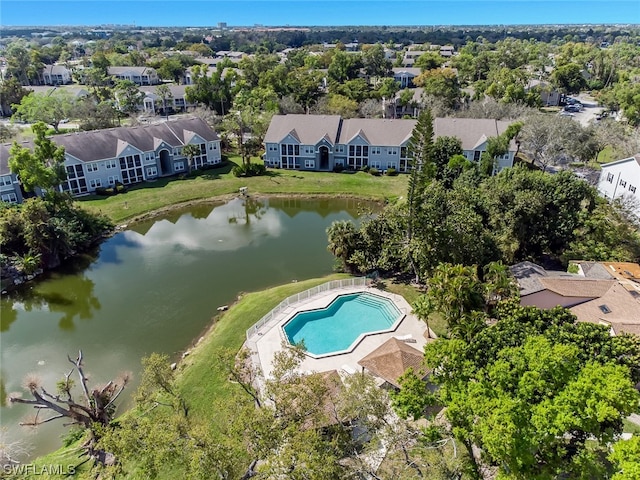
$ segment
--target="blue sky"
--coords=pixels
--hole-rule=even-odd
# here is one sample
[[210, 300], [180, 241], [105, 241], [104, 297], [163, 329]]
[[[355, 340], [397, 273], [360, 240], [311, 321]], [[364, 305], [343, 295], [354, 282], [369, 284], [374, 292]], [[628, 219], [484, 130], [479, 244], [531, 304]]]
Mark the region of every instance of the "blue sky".
[[269, 26], [296, 25], [316, 25], [329, 26], [352, 25], [465, 25], [509, 24], [576, 24], [631, 23], [640, 24], [640, 0], [584, 0], [580, 1], [530, 0], [367, 0], [307, 0], [285, 1], [251, 0], [220, 1], [214, 0], [159, 1], [149, 0], [49, 0], [0, 0], [0, 25], [9, 26], [134, 24], [138, 26], [214, 26], [219, 22], [226, 22], [231, 26], [244, 26], [258, 24]]

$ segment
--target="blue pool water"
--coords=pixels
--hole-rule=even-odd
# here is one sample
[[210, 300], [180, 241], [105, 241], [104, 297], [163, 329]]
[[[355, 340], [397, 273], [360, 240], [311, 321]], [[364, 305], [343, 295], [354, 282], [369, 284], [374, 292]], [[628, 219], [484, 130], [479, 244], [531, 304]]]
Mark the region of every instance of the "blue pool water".
[[290, 343], [298, 343], [303, 340], [306, 349], [310, 354], [321, 355], [348, 349], [351, 345], [361, 334], [386, 330], [390, 328], [401, 315], [394, 303], [387, 299], [376, 295], [365, 293], [357, 293], [337, 297], [330, 305], [322, 309], [300, 312], [284, 325], [283, 329]]

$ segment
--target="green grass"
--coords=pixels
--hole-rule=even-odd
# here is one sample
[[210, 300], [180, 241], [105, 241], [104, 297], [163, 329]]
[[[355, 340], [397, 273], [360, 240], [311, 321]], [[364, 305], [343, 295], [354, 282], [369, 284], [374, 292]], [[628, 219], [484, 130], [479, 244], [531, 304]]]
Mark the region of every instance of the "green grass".
[[635, 435], [640, 435], [640, 425], [638, 425], [624, 418], [623, 423], [623, 432], [626, 433], [631, 433]]
[[[411, 306], [423, 292], [415, 286], [410, 284], [401, 282], [396, 279], [385, 279], [381, 281], [380, 288], [387, 291], [400, 295], [405, 298]], [[440, 313], [434, 313], [429, 316], [429, 328], [439, 337], [448, 337], [448, 325]]]
[[305, 195], [354, 196], [376, 200], [393, 199], [405, 194], [407, 186], [407, 176], [373, 176], [364, 172], [348, 173], [317, 172], [276, 169], [270, 169], [267, 176], [244, 178], [236, 178], [231, 173], [232, 167], [241, 161], [238, 156], [231, 156], [229, 162], [219, 168], [195, 172], [192, 177], [184, 179], [176, 177], [164, 178], [134, 186], [127, 193], [110, 197], [88, 196], [77, 200], [80, 205], [91, 211], [103, 213], [113, 221], [119, 223], [147, 213], [164, 209], [170, 206], [198, 200], [222, 198], [238, 194], [239, 187], [247, 186], [251, 195]]
[[598, 164], [602, 164], [614, 161], [619, 159], [615, 157], [615, 153], [613, 147], [610, 145], [608, 145], [598, 154], [597, 161]]

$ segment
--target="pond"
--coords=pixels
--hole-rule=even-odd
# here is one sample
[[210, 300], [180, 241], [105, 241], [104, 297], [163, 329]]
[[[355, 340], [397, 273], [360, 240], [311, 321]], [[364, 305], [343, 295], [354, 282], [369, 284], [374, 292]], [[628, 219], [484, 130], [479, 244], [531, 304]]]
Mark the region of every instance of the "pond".
[[[0, 310], [1, 338], [0, 395], [22, 390], [21, 383], [26, 374], [36, 373], [44, 384], [54, 391], [56, 383], [72, 366], [67, 359], [82, 349], [91, 385], [108, 381], [123, 371], [131, 371], [138, 380], [141, 357], [159, 351], [176, 357], [207, 328], [219, 306], [232, 304], [240, 293], [332, 273], [334, 260], [327, 250], [326, 228], [335, 220], [357, 219], [363, 209], [372, 206], [354, 199], [268, 199], [238, 198], [223, 204], [201, 204], [134, 225], [103, 242], [95, 252], [78, 258], [71, 264], [20, 290], [3, 296]], [[19, 438], [37, 455], [61, 446], [60, 436], [66, 431], [57, 421], [41, 426], [36, 431], [17, 426], [18, 422], [33, 411], [30, 407], [18, 404], [10, 408], [4, 405], [0, 409], [2, 429], [9, 439]], [[136, 387], [135, 382], [127, 389], [130, 394]]]

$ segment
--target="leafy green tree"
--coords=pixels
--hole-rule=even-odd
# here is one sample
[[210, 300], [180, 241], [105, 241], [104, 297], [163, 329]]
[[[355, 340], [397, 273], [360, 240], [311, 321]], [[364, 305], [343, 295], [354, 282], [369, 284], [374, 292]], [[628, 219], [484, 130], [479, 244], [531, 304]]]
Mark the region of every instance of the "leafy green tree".
[[447, 136], [439, 136], [434, 143], [434, 161], [436, 168], [436, 178], [441, 179], [447, 177], [447, 166], [452, 158], [457, 155], [463, 155], [462, 143], [459, 138]]
[[328, 68], [328, 77], [331, 82], [340, 83], [356, 78], [358, 70], [362, 66], [358, 56], [341, 51], [336, 51], [333, 56], [330, 64]]
[[428, 391], [426, 383], [414, 370], [410, 368], [397, 380], [400, 385], [400, 390], [396, 391], [394, 390], [390, 391], [391, 404], [394, 410], [401, 418], [417, 420], [424, 417], [427, 407], [434, 405], [435, 401], [435, 397]]
[[173, 56], [160, 60], [156, 65], [156, 70], [160, 78], [173, 81], [179, 84], [185, 73], [187, 66], [177, 58]]
[[209, 75], [207, 65], [196, 66], [192, 67], [193, 80], [193, 84], [185, 88], [185, 94], [187, 101], [203, 105], [221, 115], [223, 115], [228, 112], [233, 99], [232, 84], [236, 79], [236, 75], [232, 73], [225, 74], [224, 63], [219, 63], [216, 67], [215, 71]]
[[640, 439], [637, 435], [628, 440], [620, 440], [612, 445], [613, 450], [608, 458], [615, 464], [616, 471], [610, 480], [636, 480], [640, 478], [640, 464], [637, 459], [640, 458]]
[[303, 107], [306, 112], [320, 99], [323, 94], [322, 85], [322, 75], [320, 72], [301, 67], [291, 71], [287, 78], [287, 87], [294, 100]]
[[564, 93], [573, 94], [579, 93], [586, 85], [586, 81], [583, 76], [582, 67], [575, 63], [568, 63], [570, 64], [560, 66], [555, 68], [551, 75], [554, 85]]
[[391, 62], [385, 58], [384, 45], [377, 43], [372, 46], [363, 47], [362, 54], [362, 63], [366, 74], [372, 77], [386, 77], [391, 70]]
[[437, 69], [441, 67], [444, 62], [444, 58], [437, 52], [425, 52], [417, 58], [414, 64], [415, 68], [420, 68], [423, 72]]
[[19, 80], [14, 77], [5, 80], [0, 83], [0, 109], [4, 115], [12, 113], [12, 105], [20, 104], [22, 99], [30, 93], [30, 90], [23, 88]]
[[77, 119], [80, 130], [93, 130], [110, 128], [115, 127], [118, 123], [118, 111], [115, 107], [113, 101], [102, 101], [96, 102], [94, 98], [89, 96], [79, 99], [76, 103], [73, 113], [73, 117]]
[[141, 92], [136, 84], [129, 80], [117, 80], [115, 88], [115, 94], [117, 101], [118, 108], [124, 115], [132, 115], [139, 111], [139, 110], [144, 98], [144, 93]]
[[454, 107], [458, 101], [461, 95], [460, 87], [455, 73], [451, 69], [445, 68], [446, 69], [429, 70], [422, 73], [414, 79], [414, 85], [424, 88], [424, 94], [442, 98], [448, 107]]
[[59, 130], [59, 125], [62, 120], [68, 118], [72, 112], [75, 104], [74, 99], [70, 93], [63, 91], [57, 91], [41, 94], [32, 92], [21, 99], [19, 104], [11, 105], [15, 112], [11, 118], [15, 120], [22, 120], [28, 122], [43, 122], [52, 126], [57, 133]]
[[451, 421], [454, 434], [469, 448], [474, 444], [482, 448], [490, 462], [511, 478], [550, 478], [560, 474], [578, 478], [585, 472], [599, 472], [598, 478], [603, 478], [608, 467], [602, 460], [607, 451], [607, 444], [622, 428], [622, 419], [637, 406], [638, 394], [634, 388], [631, 373], [625, 362], [625, 355], [638, 355], [638, 346], [626, 346], [624, 355], [615, 345], [618, 341], [607, 335], [606, 328], [595, 324], [575, 323], [575, 318], [566, 310], [559, 308], [544, 311], [531, 307], [521, 307], [512, 301], [498, 307], [495, 325], [485, 328], [468, 342], [441, 339], [426, 346], [425, 352], [427, 365], [434, 369], [432, 379], [440, 385], [439, 395], [447, 406], [447, 417]]
[[14, 142], [10, 150], [9, 165], [10, 170], [18, 176], [24, 189], [32, 193], [37, 186], [52, 192], [56, 191], [66, 178], [66, 170], [64, 166], [65, 154], [64, 148], [57, 145], [45, 136], [47, 129], [45, 123], [39, 122], [32, 126], [35, 136], [33, 153], [30, 148], [23, 147]]

